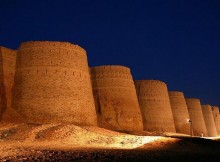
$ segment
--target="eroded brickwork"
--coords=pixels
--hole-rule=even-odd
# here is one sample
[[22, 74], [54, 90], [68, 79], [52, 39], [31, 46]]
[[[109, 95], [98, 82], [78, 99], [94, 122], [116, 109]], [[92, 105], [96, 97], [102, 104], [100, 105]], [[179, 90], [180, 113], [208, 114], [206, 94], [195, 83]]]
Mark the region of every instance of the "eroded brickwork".
[[143, 130], [143, 124], [142, 117], [138, 102], [133, 80], [129, 68], [121, 66], [100, 66], [96, 67], [91, 67], [91, 74], [93, 90], [94, 97], [98, 119], [99, 126], [105, 128], [114, 130], [133, 131], [138, 131]]
[[[0, 57], [0, 63], [1, 69], [0, 67], [1, 79], [1, 109], [0, 114], [2, 114], [3, 114], [2, 119], [3, 122], [8, 122], [6, 121], [15, 122], [19, 122], [20, 120], [19, 116], [16, 111], [12, 108], [11, 103], [12, 99], [12, 95], [11, 91], [14, 84], [15, 67], [16, 61], [16, 54], [17, 54], [15, 50], [12, 50], [4, 47], [0, 47], [0, 51], [1, 56]], [[0, 116], [1, 119], [1, 115]]]
[[64, 42], [33, 41], [35, 42], [26, 42], [21, 44], [17, 53], [17, 60], [15, 78], [15, 85], [13, 91], [13, 105], [20, 114], [30, 123], [72, 123], [78, 125], [97, 125], [97, 121], [93, 97], [87, 60], [87, 56], [85, 50], [78, 46], [70, 43]]
[[199, 99], [193, 98], [186, 98], [186, 102], [190, 118], [192, 120], [193, 134], [195, 136], [201, 136], [202, 133], [203, 135], [204, 136], [208, 136], [206, 127], [203, 115], [201, 106], [200, 101]]
[[169, 93], [169, 97], [172, 110], [174, 121], [175, 126], [176, 130], [177, 133], [181, 133], [190, 135], [190, 123], [187, 121], [190, 119], [186, 103], [183, 92], [171, 91]]
[[217, 134], [220, 135], [220, 120], [219, 107], [215, 106], [212, 106], [212, 110], [213, 116], [217, 131]]
[[142, 113], [144, 125], [144, 129], [147, 131], [154, 132], [176, 132], [173, 119], [172, 112], [169, 99], [167, 87], [165, 83], [160, 81], [154, 80], [137, 80], [136, 82], [135, 80], [135, 85], [139, 102]]
[[212, 137], [217, 136], [217, 132], [213, 116], [212, 111], [212, 107], [209, 105], [202, 105], [202, 110], [203, 114], [206, 127], [207, 131], [209, 137]]

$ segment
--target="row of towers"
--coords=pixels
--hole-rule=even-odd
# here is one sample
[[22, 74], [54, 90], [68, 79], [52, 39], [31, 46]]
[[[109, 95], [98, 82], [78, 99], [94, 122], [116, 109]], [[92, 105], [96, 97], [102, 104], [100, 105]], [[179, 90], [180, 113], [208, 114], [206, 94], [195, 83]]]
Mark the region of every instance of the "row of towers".
[[201, 105], [200, 100], [191, 98], [185, 98], [183, 93], [174, 91], [168, 93], [167, 86], [164, 82], [156, 80], [133, 80], [129, 67], [119, 66], [106, 66], [88, 67], [86, 51], [77, 45], [65, 42], [34, 41], [22, 43], [17, 51], [8, 49], [4, 47], [0, 47], [0, 66], [1, 84], [0, 91], [1, 95], [0, 102], [0, 121], [5, 122], [22, 122], [38, 124], [56, 123], [69, 124], [98, 126], [109, 129], [119, 131], [130, 131], [169, 132], [174, 132], [197, 136], [215, 136], [220, 135], [220, 120], [219, 109], [217, 106]]

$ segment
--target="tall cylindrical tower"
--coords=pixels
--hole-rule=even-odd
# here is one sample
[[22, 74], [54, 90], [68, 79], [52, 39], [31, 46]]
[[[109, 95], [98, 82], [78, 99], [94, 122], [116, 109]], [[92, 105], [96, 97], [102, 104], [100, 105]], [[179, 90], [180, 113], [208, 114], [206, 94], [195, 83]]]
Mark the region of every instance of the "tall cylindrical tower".
[[13, 92], [13, 105], [22, 116], [27, 119], [27, 122], [32, 123], [72, 123], [78, 125], [97, 125], [97, 121], [89, 72], [86, 51], [80, 47], [66, 42], [33, 41], [35, 42], [30, 42], [22, 43], [18, 50], [15, 78], [15, 84]]
[[176, 132], [173, 119], [172, 112], [169, 99], [167, 87], [165, 83], [160, 81], [154, 80], [137, 80], [136, 82], [135, 80], [135, 85], [140, 106], [142, 113], [144, 124], [144, 128], [146, 131], [155, 132]]
[[203, 114], [206, 127], [207, 131], [209, 137], [212, 137], [217, 136], [217, 132], [213, 116], [212, 111], [212, 107], [209, 105], [202, 105], [202, 110]]
[[190, 119], [192, 120], [193, 134], [195, 136], [199, 136], [204, 135], [202, 136], [207, 136], [207, 131], [203, 115], [201, 106], [200, 101], [199, 99], [193, 98], [186, 98], [186, 103], [188, 108]]
[[126, 131], [139, 131], [143, 130], [143, 124], [142, 117], [138, 102], [133, 80], [129, 68], [122, 66], [98, 66], [91, 68], [91, 74], [93, 90], [94, 98], [97, 112], [98, 116], [98, 123], [100, 127], [103, 127], [108, 129]]
[[176, 130], [177, 133], [181, 133], [190, 135], [190, 126], [189, 119], [190, 119], [186, 103], [184, 96], [185, 95], [181, 92], [174, 91], [170, 91], [169, 93], [169, 97], [171, 105], [174, 121], [175, 126]]
[[217, 131], [217, 134], [220, 135], [220, 119], [219, 108], [216, 106], [212, 106], [212, 110], [213, 116]]

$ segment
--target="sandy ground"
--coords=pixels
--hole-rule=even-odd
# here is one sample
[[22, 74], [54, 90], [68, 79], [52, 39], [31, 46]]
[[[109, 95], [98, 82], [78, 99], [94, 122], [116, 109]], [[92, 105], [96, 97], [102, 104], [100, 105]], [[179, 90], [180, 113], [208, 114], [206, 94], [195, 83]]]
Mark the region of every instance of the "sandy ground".
[[192, 138], [186, 135], [169, 133], [163, 134], [154, 134], [147, 132], [134, 132], [126, 133], [116, 132], [101, 128], [95, 127], [82, 127], [71, 125], [60, 125], [56, 124], [40, 125], [14, 124], [0, 124], [0, 161], [126, 161], [203, 161], [220, 161], [220, 145], [219, 138], [210, 139], [198, 138]]

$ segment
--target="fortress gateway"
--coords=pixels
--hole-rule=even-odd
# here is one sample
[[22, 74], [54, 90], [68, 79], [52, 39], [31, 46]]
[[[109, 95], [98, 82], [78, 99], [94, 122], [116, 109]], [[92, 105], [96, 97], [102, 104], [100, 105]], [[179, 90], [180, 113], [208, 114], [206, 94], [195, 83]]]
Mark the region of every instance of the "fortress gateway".
[[204, 135], [205, 136], [213, 136], [220, 135], [220, 119], [218, 107], [207, 105], [201, 106], [199, 99], [185, 99], [183, 93], [175, 91], [169, 93], [165, 83], [157, 80], [141, 80], [133, 81], [132, 75], [128, 67], [116, 65], [98, 66], [89, 68], [87, 58], [86, 51], [77, 45], [65, 42], [34, 41], [22, 43], [17, 50], [12, 50], [4, 47], [0, 47], [0, 91], [1, 95], [0, 102], [0, 122], [6, 122], [40, 124], [54, 123], [96, 126], [118, 131], [126, 131], [130, 132], [134, 131], [163, 132], [176, 132], [190, 135], [190, 125], [187, 120], [192, 119], [193, 134], [196, 136]]

